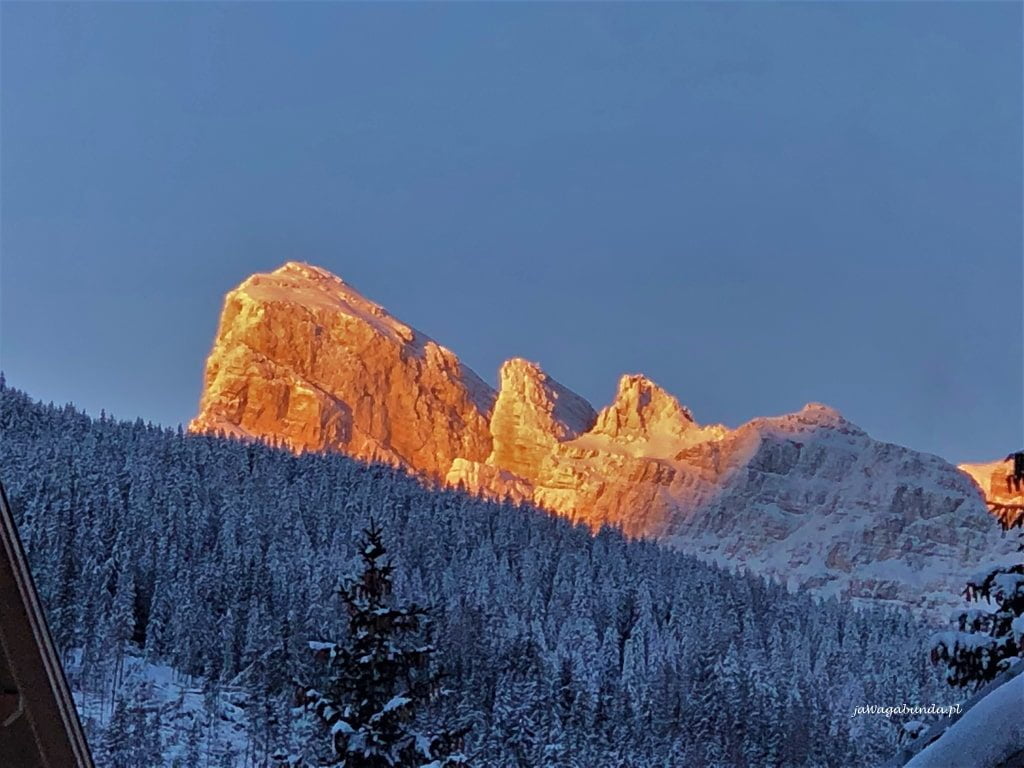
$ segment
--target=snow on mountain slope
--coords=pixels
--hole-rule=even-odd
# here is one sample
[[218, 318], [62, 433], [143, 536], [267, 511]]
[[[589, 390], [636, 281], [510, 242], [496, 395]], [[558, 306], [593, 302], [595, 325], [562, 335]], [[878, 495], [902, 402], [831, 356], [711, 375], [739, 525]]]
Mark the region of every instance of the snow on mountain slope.
[[751, 422], [737, 431], [750, 432], [758, 447], [715, 495], [702, 499], [694, 514], [666, 534], [680, 546], [728, 562], [741, 562], [755, 570], [773, 573], [795, 584], [813, 587], [824, 593], [853, 597], [905, 601], [940, 614], [953, 602], [948, 592], [960, 589], [974, 562], [994, 555], [998, 559], [1013, 550], [997, 530], [968, 478], [942, 459], [875, 440], [831, 409], [810, 405], [798, 414]]
[[209, 358], [200, 412], [189, 428], [278, 440], [295, 450], [338, 450], [360, 458], [388, 461], [447, 484], [488, 495], [528, 501], [595, 527], [609, 523], [634, 536], [653, 537], [710, 559], [775, 575], [826, 594], [904, 602], [944, 618], [966, 579], [982, 562], [1010, 551], [969, 477], [939, 458], [875, 440], [826, 405], [810, 404], [796, 414], [754, 420], [736, 429], [699, 425], [687, 408], [645, 376], [623, 376], [613, 403], [599, 411], [531, 362], [514, 358], [502, 366], [497, 394], [455, 356], [324, 270], [291, 261], [272, 273], [252, 276], [227, 295], [215, 344]]

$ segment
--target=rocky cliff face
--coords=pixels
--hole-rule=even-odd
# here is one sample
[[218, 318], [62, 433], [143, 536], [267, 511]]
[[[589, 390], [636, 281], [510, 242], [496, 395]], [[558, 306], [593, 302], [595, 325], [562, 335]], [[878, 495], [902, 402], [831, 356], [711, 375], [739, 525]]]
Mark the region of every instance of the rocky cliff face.
[[536, 364], [518, 358], [507, 361], [501, 368], [499, 390], [489, 428], [493, 448], [487, 463], [531, 480], [538, 469], [562, 442], [573, 439], [593, 427], [596, 414], [590, 404], [543, 372]]
[[958, 467], [973, 479], [987, 500], [999, 504], [1024, 504], [1024, 493], [1008, 483], [1013, 467], [1012, 461], [998, 460], [985, 463], [974, 463], [962, 464]]
[[444, 476], [456, 457], [483, 460], [492, 452], [488, 422], [495, 392], [445, 348], [358, 294], [340, 279], [321, 269], [292, 262], [269, 274], [255, 274], [226, 296], [214, 347], [208, 359], [199, 414], [190, 425], [190, 430], [205, 432], [222, 430], [230, 434], [279, 440], [294, 450], [337, 450], [360, 458], [400, 464], [433, 476]]
[[227, 296], [215, 344], [208, 361], [200, 412], [189, 428], [278, 440], [295, 450], [337, 450], [360, 458], [387, 461], [469, 491], [533, 503], [596, 527], [608, 522], [632, 535], [653, 537], [704, 557], [776, 575], [824, 593], [909, 603], [938, 611], [954, 602], [965, 578], [987, 557], [1008, 551], [970, 478], [942, 459], [876, 441], [827, 406], [812, 404], [795, 414], [755, 420], [732, 431], [720, 425], [701, 426], [676, 399], [642, 375], [623, 376], [613, 403], [599, 411], [532, 363], [516, 358], [502, 365], [497, 394], [444, 347], [396, 319], [335, 276], [306, 264], [290, 263], [269, 274], [254, 275]]

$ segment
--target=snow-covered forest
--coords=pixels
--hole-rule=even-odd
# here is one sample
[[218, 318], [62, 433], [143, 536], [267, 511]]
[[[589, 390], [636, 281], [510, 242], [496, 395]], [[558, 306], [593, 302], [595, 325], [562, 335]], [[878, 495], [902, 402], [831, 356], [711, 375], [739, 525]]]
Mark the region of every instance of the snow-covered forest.
[[372, 514], [380, 521], [395, 568], [396, 598], [431, 606], [437, 655], [452, 692], [432, 715], [470, 720], [466, 750], [477, 766], [721, 766], [877, 766], [896, 749], [897, 723], [882, 717], [849, 717], [855, 705], [948, 704], [956, 697], [927, 660], [930, 632], [912, 617], [896, 610], [818, 601], [753, 576], [725, 571], [673, 551], [606, 530], [597, 534], [531, 508], [483, 501], [458, 492], [434, 488], [386, 466], [362, 464], [341, 456], [295, 455], [267, 446], [88, 416], [72, 408], [37, 404], [24, 393], [0, 384], [0, 467], [58, 646], [64, 656], [100, 766], [263, 766], [274, 749], [301, 750], [311, 733], [292, 713], [293, 676], [308, 674], [309, 641], [339, 637], [345, 624], [336, 589], [356, 564], [359, 533]]

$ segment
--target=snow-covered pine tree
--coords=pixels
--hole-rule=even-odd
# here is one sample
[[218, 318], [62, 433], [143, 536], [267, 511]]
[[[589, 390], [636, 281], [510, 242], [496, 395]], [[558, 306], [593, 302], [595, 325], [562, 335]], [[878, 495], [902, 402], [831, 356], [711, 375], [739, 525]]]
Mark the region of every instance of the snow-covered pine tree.
[[128, 699], [123, 697], [117, 702], [102, 741], [100, 754], [109, 768], [129, 768], [134, 754], [134, 746], [132, 740], [132, 733], [131, 712]]
[[414, 604], [395, 606], [391, 598], [394, 566], [387, 559], [381, 530], [373, 519], [364, 531], [361, 549], [362, 570], [358, 577], [348, 580], [339, 591], [348, 613], [348, 635], [342, 643], [311, 643], [318, 657], [327, 661], [327, 681], [322, 690], [306, 686], [299, 691], [300, 705], [313, 712], [329, 733], [331, 754], [328, 765], [343, 765], [347, 768], [451, 768], [469, 764], [460, 751], [467, 728], [420, 729], [422, 716], [441, 692], [440, 673], [430, 669], [435, 647], [418, 642], [428, 628], [429, 619], [426, 610]]
[[[946, 678], [950, 685], [959, 687], [972, 686], [977, 689], [994, 678], [1011, 664], [1012, 660], [1024, 655], [1024, 559], [1017, 563], [999, 566], [979, 574], [967, 584], [964, 594], [968, 600], [987, 604], [982, 608], [972, 609], [959, 614], [957, 631], [943, 632], [936, 636], [931, 655], [933, 663], [945, 663], [947, 667]], [[1001, 517], [1000, 522], [1005, 531], [1020, 525], [1020, 521]], [[1022, 529], [1022, 542], [1018, 550], [1024, 553], [1024, 529]]]

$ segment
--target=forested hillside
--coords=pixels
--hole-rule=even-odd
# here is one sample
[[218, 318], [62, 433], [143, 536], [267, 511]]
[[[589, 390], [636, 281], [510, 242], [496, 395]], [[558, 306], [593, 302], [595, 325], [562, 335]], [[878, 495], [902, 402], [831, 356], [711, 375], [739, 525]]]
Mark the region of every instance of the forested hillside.
[[[154, 740], [103, 738], [120, 700], [119, 728], [132, 729], [132, 709], [145, 706], [136, 687], [122, 684], [126, 671], [144, 663], [170, 665], [182, 679], [201, 680], [212, 703], [225, 688], [245, 693], [237, 697], [246, 748], [233, 755], [207, 748], [203, 765], [261, 765], [273, 749], [301, 750], [303, 735], [290, 713], [293, 674], [304, 674], [309, 641], [340, 636], [344, 623], [335, 590], [355, 564], [358, 534], [372, 514], [381, 522], [396, 569], [396, 598], [432, 605], [440, 659], [453, 692], [440, 706], [474, 723], [466, 749], [480, 766], [872, 766], [893, 752], [897, 727], [883, 717], [850, 717], [853, 706], [948, 703], [949, 692], [926, 660], [928, 631], [902, 612], [813, 600], [758, 578], [730, 572], [606, 529], [597, 534], [528, 507], [486, 502], [453, 490], [429, 488], [399, 471], [334, 455], [295, 455], [267, 446], [85, 415], [73, 408], [36, 404], [26, 394], [0, 384], [0, 467], [55, 635], [73, 673], [73, 685], [90, 703], [88, 725], [101, 766], [150, 766], [139, 750], [155, 751]], [[157, 729], [164, 762], [185, 761], [189, 718], [162, 721], [154, 709], [134, 727]]]

